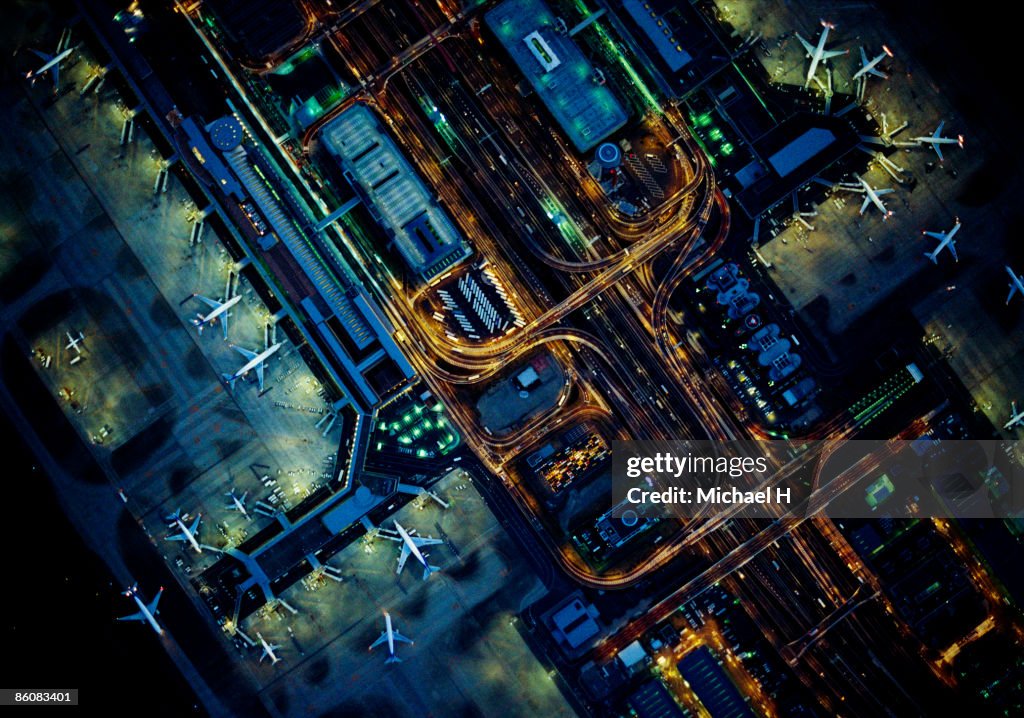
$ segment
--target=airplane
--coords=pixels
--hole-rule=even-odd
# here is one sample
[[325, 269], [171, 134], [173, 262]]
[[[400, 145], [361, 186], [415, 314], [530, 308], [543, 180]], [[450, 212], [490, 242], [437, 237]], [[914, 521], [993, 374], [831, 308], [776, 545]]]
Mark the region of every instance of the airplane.
[[948, 247], [956, 262], [958, 262], [958, 257], [954, 237], [962, 225], [957, 217], [954, 225], [949, 231], [942, 233], [930, 231], [924, 231], [923, 234], [941, 240], [938, 245], [932, 252], [923, 254], [934, 263], [938, 263], [937, 258], [939, 254], [944, 248]]
[[240, 512], [243, 516], [248, 517], [248, 513], [245, 506], [245, 500], [248, 492], [244, 492], [240, 497], [235, 494], [234, 489], [232, 489], [225, 495], [229, 498], [230, 502], [227, 508], [230, 510], [235, 510]]
[[883, 220], [887, 219], [893, 215], [893, 212], [887, 208], [880, 197], [895, 191], [891, 188], [886, 188], [878, 189], [874, 188], [858, 174], [855, 175], [858, 185], [838, 184], [839, 188], [849, 191], [859, 192], [865, 194], [865, 198], [859, 210], [859, 214], [863, 215], [870, 203], [875, 205], [883, 214]]
[[1015, 275], [1011, 267], [1007, 265], [1005, 268], [1011, 279], [1009, 286], [1010, 291], [1006, 302], [1007, 306], [1015, 293], [1019, 293], [1024, 297], [1024, 275]]
[[397, 566], [396, 575], [401, 573], [409, 556], [413, 555], [424, 569], [423, 580], [428, 579], [430, 575], [440, 569], [435, 566], [428, 564], [426, 555], [419, 550], [421, 546], [433, 545], [443, 543], [440, 539], [414, 536], [396, 521], [394, 521], [395, 529], [398, 535], [393, 537], [387, 533], [379, 533], [385, 538], [396, 541], [402, 541], [402, 546]]
[[140, 596], [137, 582], [124, 592], [125, 596], [131, 597], [139, 608], [138, 612], [125, 616], [117, 618], [118, 621], [138, 621], [148, 623], [153, 630], [159, 635], [163, 635], [164, 631], [155, 618], [159, 613], [158, 605], [164, 590], [162, 586], [152, 601], [148, 604], [144, 603]]
[[1011, 402], [1011, 415], [1009, 421], [1004, 425], [1004, 429], [1009, 429], [1020, 426], [1024, 426], [1024, 410], [1018, 411], [1015, 402]]
[[205, 326], [221, 318], [224, 340], [226, 341], [228, 337], [228, 322], [229, 310], [241, 300], [241, 295], [236, 295], [222, 302], [204, 296], [199, 294], [193, 294], [194, 298], [198, 299], [214, 310], [205, 315], [199, 313], [191, 321], [201, 334]]
[[888, 79], [888, 75], [877, 69], [876, 66], [887, 57], [891, 58], [894, 56], [889, 47], [882, 45], [883, 52], [878, 55], [869, 61], [863, 46], [859, 47], [861, 59], [861, 68], [854, 74], [852, 79], [856, 80], [868, 74], [884, 79]]
[[248, 374], [250, 370], [255, 369], [257, 374], [259, 389], [262, 392], [264, 388], [264, 362], [284, 345], [282, 341], [269, 346], [262, 352], [258, 354], [236, 345], [230, 346], [248, 359], [247, 363], [233, 374], [222, 374], [223, 379], [228, 383], [229, 389], [233, 389], [235, 381]]
[[805, 81], [804, 87], [807, 88], [812, 80], [815, 76], [818, 66], [822, 60], [826, 60], [841, 55], [847, 54], [849, 50], [837, 51], [831, 51], [825, 50], [825, 47], [829, 31], [835, 29], [835, 25], [831, 23], [821, 20], [821, 24], [823, 28], [817, 46], [813, 46], [798, 33], [796, 33], [796, 37], [803, 46], [811, 63]]
[[280, 645], [268, 643], [259, 632], [256, 633], [257, 637], [262, 647], [263, 652], [260, 658], [261, 663], [266, 658], [270, 658], [272, 666], [281, 660], [280, 658], [276, 656], [275, 651], [281, 649]]
[[69, 27], [62, 34], [54, 54], [50, 54], [45, 52], [29, 48], [31, 52], [42, 60], [44, 64], [36, 70], [29, 71], [24, 77], [33, 85], [43, 75], [50, 71], [53, 81], [55, 94], [59, 89], [59, 76], [60, 64], [76, 50], [77, 46], [70, 46], [71, 32]]
[[386, 609], [383, 613], [385, 620], [386, 627], [379, 637], [370, 645], [368, 650], [372, 650], [376, 647], [386, 642], [388, 646], [389, 656], [385, 662], [387, 664], [397, 663], [402, 661], [395, 653], [395, 640], [413, 645], [414, 641], [406, 637], [393, 629], [392, 620]]
[[180, 533], [167, 537], [167, 540], [187, 542], [194, 548], [197, 553], [202, 553], [202, 548], [198, 541], [198, 529], [202, 514], [198, 514], [190, 527], [186, 526], [179, 510], [165, 519], [169, 522], [171, 528], [177, 528]]
[[910, 138], [920, 145], [929, 144], [936, 153], [941, 163], [944, 159], [940, 146], [941, 144], [958, 144], [962, 150], [964, 146], [964, 139], [963, 135], [959, 135], [955, 138], [944, 137], [941, 135], [944, 125], [944, 121], [941, 121], [935, 131], [929, 136], [925, 136]]
[[83, 332], [79, 331], [77, 337], [73, 337], [69, 331], [66, 331], [66, 335], [69, 341], [69, 342], [64, 348], [69, 351], [73, 349], [79, 354], [81, 354], [81, 349], [78, 345], [85, 339]]

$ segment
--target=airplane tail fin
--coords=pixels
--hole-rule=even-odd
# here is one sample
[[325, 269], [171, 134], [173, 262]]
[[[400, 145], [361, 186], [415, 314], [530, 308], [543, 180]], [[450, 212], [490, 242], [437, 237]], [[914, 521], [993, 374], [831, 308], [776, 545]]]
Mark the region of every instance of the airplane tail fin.
[[937, 257], [938, 252], [936, 251], [934, 252], [928, 252], [924, 253], [924, 256], [931, 260], [934, 264], [938, 264]]
[[426, 565], [424, 569], [423, 580], [427, 580], [431, 574], [440, 571], [439, 567], [431, 565]]
[[384, 662], [387, 664], [401, 663], [403, 661], [396, 655], [392, 655]]

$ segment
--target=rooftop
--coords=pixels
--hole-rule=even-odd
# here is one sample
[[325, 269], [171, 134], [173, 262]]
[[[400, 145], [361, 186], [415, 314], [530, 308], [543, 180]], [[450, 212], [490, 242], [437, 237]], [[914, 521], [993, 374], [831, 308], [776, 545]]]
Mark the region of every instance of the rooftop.
[[569, 36], [558, 31], [553, 13], [541, 0], [506, 0], [486, 14], [486, 22], [531, 84], [540, 98], [580, 152], [588, 151], [625, 124], [628, 118], [627, 112], [609, 87], [597, 83], [593, 67]]
[[715, 656], [708, 647], [703, 646], [686, 655], [678, 664], [679, 673], [689, 684], [712, 718], [744, 718], [754, 715], [739, 691], [719, 664]]
[[363, 104], [357, 104], [343, 112], [323, 128], [322, 136], [327, 150], [338, 159], [347, 177], [366, 199], [374, 217], [394, 241], [400, 254], [412, 270], [428, 281], [468, 256], [469, 248], [452, 222], [395, 143], [385, 132], [374, 113]]

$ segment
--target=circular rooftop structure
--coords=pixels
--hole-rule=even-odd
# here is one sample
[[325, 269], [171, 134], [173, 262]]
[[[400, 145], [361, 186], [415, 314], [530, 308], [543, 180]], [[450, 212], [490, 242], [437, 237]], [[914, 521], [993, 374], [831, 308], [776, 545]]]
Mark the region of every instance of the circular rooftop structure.
[[622, 514], [620, 520], [623, 525], [627, 527], [634, 527], [638, 522], [638, 514], [633, 509], [626, 509]]
[[372, 492], [368, 487], [361, 485], [356, 489], [354, 499], [357, 506], [369, 506], [372, 501]]
[[240, 122], [233, 116], [229, 115], [218, 119], [209, 125], [208, 130], [213, 147], [222, 152], [227, 152], [233, 150], [241, 144], [243, 132]]
[[621, 164], [622, 158], [622, 152], [618, 145], [609, 142], [605, 142], [598, 146], [596, 153], [596, 158], [603, 168], [608, 169], [612, 169], [616, 168]]

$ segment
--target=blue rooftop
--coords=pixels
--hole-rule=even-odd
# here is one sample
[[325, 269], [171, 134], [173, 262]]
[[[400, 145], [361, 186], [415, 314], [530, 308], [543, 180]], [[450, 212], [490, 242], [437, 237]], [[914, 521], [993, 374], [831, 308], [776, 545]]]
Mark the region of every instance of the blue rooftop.
[[506, 0], [486, 14], [486, 22], [531, 84], [537, 94], [580, 152], [588, 151], [625, 124], [628, 119], [627, 112], [609, 87], [598, 83], [593, 67], [568, 35], [557, 31], [554, 14], [541, 0]]
[[811, 159], [834, 142], [837, 138], [831, 131], [823, 128], [810, 128], [769, 157], [768, 162], [778, 174], [783, 177]]
[[668, 25], [652, 8], [650, 2], [639, 0], [624, 0], [623, 5], [631, 17], [649, 38], [661, 57], [672, 72], [677, 72], [691, 62], [693, 58], [682, 46]]

